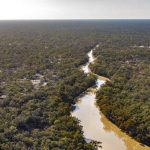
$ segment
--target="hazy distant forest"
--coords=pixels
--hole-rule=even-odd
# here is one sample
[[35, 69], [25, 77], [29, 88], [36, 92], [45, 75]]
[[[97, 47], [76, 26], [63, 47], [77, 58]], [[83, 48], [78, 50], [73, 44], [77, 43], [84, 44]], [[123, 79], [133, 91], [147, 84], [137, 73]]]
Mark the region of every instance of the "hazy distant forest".
[[70, 112], [74, 109], [75, 99], [80, 94], [95, 83], [95, 78], [92, 76], [87, 76], [78, 68], [87, 61], [87, 52], [99, 42], [100, 46], [94, 53], [97, 60], [95, 64], [90, 66], [93, 72], [111, 79], [97, 94], [97, 104], [102, 112], [114, 123], [139, 141], [150, 146], [150, 21], [124, 21], [26, 21], [1, 21], [0, 24], [0, 119], [0, 150], [48, 150], [46, 149], [54, 150], [96, 150], [96, 142], [86, 143], [83, 137], [82, 128], [76, 118], [70, 116]]

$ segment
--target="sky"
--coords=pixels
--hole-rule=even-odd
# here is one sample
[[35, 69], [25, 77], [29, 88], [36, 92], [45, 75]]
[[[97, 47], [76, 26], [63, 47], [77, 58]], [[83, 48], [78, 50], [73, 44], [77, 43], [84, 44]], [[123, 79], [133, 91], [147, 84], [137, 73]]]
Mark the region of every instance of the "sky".
[[150, 19], [150, 0], [0, 0], [0, 20], [29, 19]]

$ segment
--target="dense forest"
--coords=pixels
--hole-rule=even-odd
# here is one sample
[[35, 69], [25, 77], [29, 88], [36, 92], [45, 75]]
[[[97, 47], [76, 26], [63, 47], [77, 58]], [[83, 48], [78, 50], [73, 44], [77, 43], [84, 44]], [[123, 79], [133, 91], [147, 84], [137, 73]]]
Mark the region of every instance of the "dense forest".
[[94, 77], [84, 75], [78, 67], [87, 61], [86, 54], [96, 42], [89, 38], [85, 38], [85, 33], [79, 32], [77, 35], [74, 30], [62, 25], [57, 27], [55, 23], [23, 22], [12, 22], [9, 26], [8, 22], [1, 22], [0, 27], [0, 86], [0, 145], [0, 149], [3, 150], [23, 150], [37, 149], [41, 150], [54, 149], [66, 149], [70, 150], [75, 149], [96, 149], [96, 145], [94, 141], [88, 144], [84, 140], [81, 127], [78, 120], [70, 116], [71, 111], [75, 102], [75, 97], [77, 96], [95, 83]]
[[107, 83], [97, 94], [98, 99], [97, 103], [102, 111], [109, 119], [138, 140], [148, 145], [150, 144], [150, 90], [150, 80], [149, 76], [150, 64], [149, 58], [150, 54], [150, 21], [93, 21], [1, 21], [0, 24], [0, 118], [0, 149], [3, 150], [64, 150], [96, 150], [98, 145], [95, 140], [87, 144], [83, 136], [82, 128], [79, 124], [79, 120], [71, 116], [70, 114], [74, 107], [76, 97], [78, 96], [88, 88], [95, 84], [95, 76], [87, 76], [78, 68], [87, 61], [86, 53], [98, 43], [101, 45], [94, 53], [97, 58], [95, 64], [91, 66], [92, 71], [96, 73], [110, 78], [111, 82]]
[[97, 104], [102, 112], [114, 123], [120, 128], [125, 131], [131, 136], [136, 138], [139, 141], [145, 144], [150, 146], [150, 49], [149, 45], [150, 41], [150, 29], [145, 35], [141, 33], [130, 34], [130, 38], [126, 33], [122, 33], [114, 36], [113, 34], [105, 38], [105, 41], [102, 41], [100, 47], [96, 50], [94, 54], [97, 59], [94, 65], [91, 66], [92, 71], [100, 75], [110, 78], [111, 81], [106, 83], [97, 93]]

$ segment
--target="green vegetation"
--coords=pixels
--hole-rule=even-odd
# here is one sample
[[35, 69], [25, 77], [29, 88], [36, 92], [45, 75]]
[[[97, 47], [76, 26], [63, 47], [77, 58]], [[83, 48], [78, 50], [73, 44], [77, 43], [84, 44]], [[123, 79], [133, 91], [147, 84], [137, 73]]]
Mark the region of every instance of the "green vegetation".
[[[76, 34], [69, 29], [56, 27], [52, 24], [48, 25], [43, 23], [43, 27], [41, 27], [41, 22], [33, 25], [29, 23], [16, 23], [13, 28], [13, 22], [9, 28], [6, 26], [1, 27], [0, 42], [1, 47], [0, 50], [0, 78], [1, 82], [0, 91], [0, 149], [3, 150], [24, 150], [28, 149], [43, 150], [51, 150], [62, 149], [71, 150], [75, 149], [80, 150], [96, 149], [96, 142], [92, 142], [88, 144], [85, 141], [79, 121], [70, 115], [76, 97], [95, 83], [94, 77], [85, 75], [77, 68], [82, 64], [86, 62], [86, 53], [95, 43], [89, 39], [82, 36], [85, 34]], [[19, 28], [15, 28], [18, 24]], [[82, 45], [79, 44], [82, 40]], [[25, 27], [27, 24], [29, 28]]]
[[[142, 47], [136, 46], [136, 47], [124, 45], [124, 39], [127, 35], [122, 33], [122, 39], [121, 36], [115, 36], [116, 43], [112, 37], [108, 37], [104, 43], [102, 43], [97, 51], [95, 51], [95, 56], [97, 56], [97, 60], [95, 64], [91, 66], [92, 70], [96, 73], [103, 76], [111, 78], [111, 82], [107, 82], [107, 84], [102, 87], [97, 94], [97, 104], [102, 112], [114, 123], [120, 128], [139, 141], [150, 146], [150, 48], [146, 46]], [[134, 42], [130, 39], [126, 39], [128, 43]], [[135, 41], [134, 45], [138, 45], [138, 41]], [[133, 35], [133, 40], [137, 36]], [[149, 37], [145, 38], [146, 41]], [[143, 38], [141, 34], [141, 39]]]
[[[148, 145], [150, 142], [150, 108], [149, 89], [150, 85], [149, 72], [150, 67], [149, 63], [150, 49], [148, 48], [150, 44], [150, 21], [56, 21], [1, 21], [0, 24], [0, 119], [0, 149], [3, 150], [61, 150], [95, 150], [98, 144], [94, 141], [87, 144], [83, 136], [82, 129], [78, 120], [70, 115], [77, 96], [95, 83], [95, 78], [92, 76], [87, 76], [78, 68], [87, 61], [86, 53], [98, 43], [100, 43], [100, 48], [95, 51], [95, 56], [97, 56], [97, 62], [90, 68], [96, 73], [111, 78], [111, 82], [106, 84], [97, 94], [98, 100], [97, 102], [104, 114], [121, 128], [140, 141]], [[146, 47], [140, 48], [141, 44]]]

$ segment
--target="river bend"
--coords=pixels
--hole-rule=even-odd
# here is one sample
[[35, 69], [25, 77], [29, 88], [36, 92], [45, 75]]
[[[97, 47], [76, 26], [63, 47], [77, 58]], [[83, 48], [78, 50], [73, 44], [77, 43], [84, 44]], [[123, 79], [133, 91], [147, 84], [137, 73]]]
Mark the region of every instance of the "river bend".
[[[96, 86], [94, 88], [90, 88], [84, 95], [80, 96], [76, 105], [75, 104], [76, 108], [72, 113], [72, 117], [73, 116], [79, 119], [80, 121], [81, 126], [83, 126], [83, 130], [84, 136], [87, 142], [91, 141], [92, 140], [101, 141], [102, 143], [102, 150], [150, 150], [150, 148], [142, 145], [123, 132], [116, 126], [107, 119], [99, 110], [95, 104], [96, 100], [96, 91], [100, 89], [103, 84], [105, 84], [106, 80], [108, 80], [107, 78], [99, 76], [97, 76]], [[81, 68], [85, 74], [87, 74], [91, 73], [89, 66], [92, 62], [93, 64], [95, 59], [93, 53], [94, 50], [100, 46], [96, 45], [87, 55], [88, 55], [88, 62], [84, 65]]]

